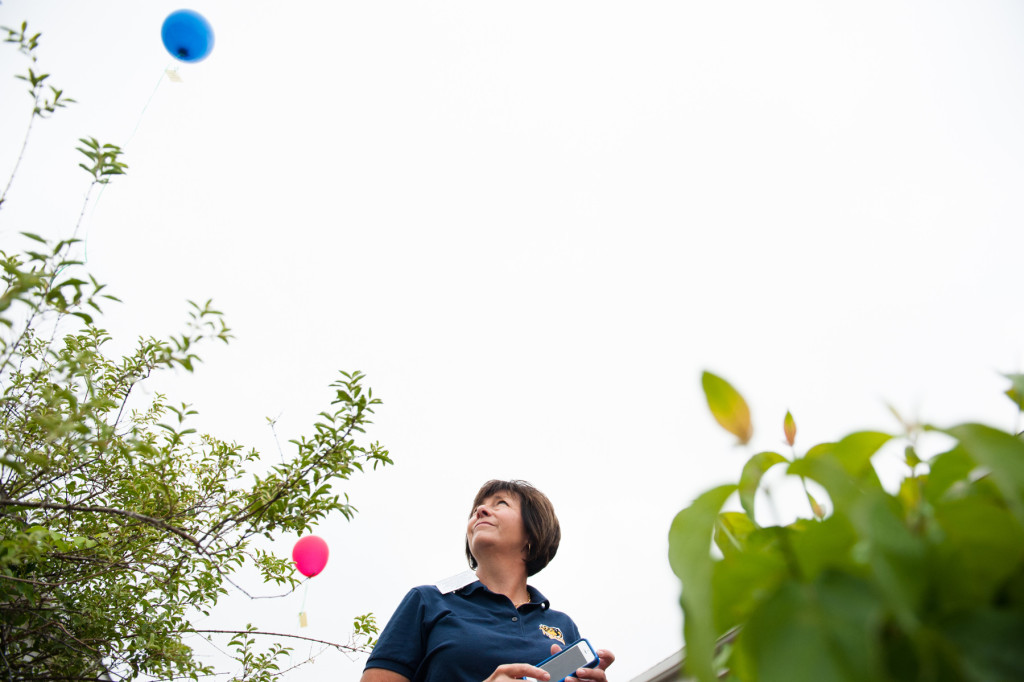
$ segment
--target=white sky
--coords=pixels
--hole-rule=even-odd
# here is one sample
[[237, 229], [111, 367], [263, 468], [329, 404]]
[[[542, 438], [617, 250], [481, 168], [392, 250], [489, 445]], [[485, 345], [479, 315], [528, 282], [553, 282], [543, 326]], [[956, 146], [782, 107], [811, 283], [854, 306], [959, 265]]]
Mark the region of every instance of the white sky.
[[[353, 524], [335, 518], [318, 529], [333, 551], [327, 569], [308, 588], [309, 628], [297, 627], [302, 592], [280, 600], [228, 600], [209, 626], [245, 624], [344, 642], [353, 615], [374, 610], [383, 624], [407, 589], [463, 570], [463, 523], [476, 487], [490, 477], [530, 479], [554, 500], [566, 538], [555, 562], [533, 580], [594, 644], [617, 652], [613, 679], [628, 680], [681, 646], [678, 586], [666, 562], [666, 532], [673, 515], [702, 490], [737, 477], [745, 457], [707, 415], [698, 381], [705, 367], [730, 379], [752, 403], [761, 448], [780, 448], [782, 416], [791, 408], [803, 447], [863, 427], [896, 428], [884, 405], [942, 424], [976, 418], [1011, 429], [1016, 418], [998, 373], [1022, 370], [1021, 255], [1024, 244], [1024, 10], [1019, 2], [516, 2], [194, 2], [217, 32], [211, 58], [179, 69], [183, 84], [161, 79], [172, 60], [160, 44], [159, 25], [178, 2], [4, 0], [0, 23], [42, 30], [40, 65], [78, 104], [39, 124], [0, 220], [3, 249], [20, 229], [68, 237], [87, 185], [74, 150], [78, 136], [125, 145], [129, 174], [108, 187], [85, 221], [89, 270], [126, 302], [110, 306], [106, 323], [126, 348], [135, 335], [175, 332], [185, 319], [185, 299], [214, 299], [239, 337], [228, 349], [211, 348], [197, 376], [152, 386], [197, 405], [200, 428], [277, 454], [264, 417], [277, 417], [282, 441], [298, 436], [327, 403], [336, 369], [361, 369], [383, 401], [372, 435], [391, 449], [396, 466], [352, 481], [345, 489], [361, 512]], [[8, 46], [0, 52], [0, 169], [7, 180], [29, 112], [21, 56]], [[357, 681], [363, 664], [327, 652], [295, 679]]]

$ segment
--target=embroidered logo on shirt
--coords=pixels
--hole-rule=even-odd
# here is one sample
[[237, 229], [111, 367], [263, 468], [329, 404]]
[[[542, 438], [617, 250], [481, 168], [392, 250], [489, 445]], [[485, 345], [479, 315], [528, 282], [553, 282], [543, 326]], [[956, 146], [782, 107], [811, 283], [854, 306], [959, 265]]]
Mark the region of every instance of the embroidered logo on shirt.
[[541, 624], [539, 627], [543, 634], [549, 638], [558, 641], [564, 646], [565, 643], [562, 631], [558, 628]]

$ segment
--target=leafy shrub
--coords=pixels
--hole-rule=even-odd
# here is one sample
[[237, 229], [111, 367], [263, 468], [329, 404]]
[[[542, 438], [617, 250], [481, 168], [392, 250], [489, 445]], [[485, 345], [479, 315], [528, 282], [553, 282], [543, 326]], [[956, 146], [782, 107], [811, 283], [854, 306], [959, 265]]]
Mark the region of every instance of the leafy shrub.
[[[703, 682], [717, 679], [775, 681], [869, 680], [976, 681], [1024, 679], [1024, 444], [1021, 435], [973, 422], [946, 428], [908, 423], [899, 435], [870, 431], [852, 433], [834, 442], [814, 445], [802, 453], [757, 452], [746, 461], [738, 483], [709, 489], [675, 517], [670, 530], [670, 563], [681, 582], [688, 672]], [[785, 525], [761, 525], [753, 507], [764, 475], [775, 466], [803, 482], [809, 514]], [[705, 372], [704, 389], [714, 417], [745, 444], [751, 438], [750, 415], [745, 399], [725, 380]], [[872, 460], [879, 450], [902, 446], [906, 472], [898, 485], [883, 487]], [[916, 451], [922, 438], [943, 433], [944, 451], [924, 459]], [[1024, 411], [1024, 375], [1011, 375], [1008, 396]], [[795, 443], [796, 423], [787, 412], [782, 429], [791, 448]], [[738, 496], [741, 511], [722, 511], [733, 495]], [[816, 499], [805, 482], [816, 483], [828, 498]]]

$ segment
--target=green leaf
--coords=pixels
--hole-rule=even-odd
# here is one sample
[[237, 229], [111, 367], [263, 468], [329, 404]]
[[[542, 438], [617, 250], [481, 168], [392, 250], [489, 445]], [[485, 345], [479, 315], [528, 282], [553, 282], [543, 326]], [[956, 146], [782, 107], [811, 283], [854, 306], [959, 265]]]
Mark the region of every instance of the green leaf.
[[1024, 680], [1024, 654], [1020, 645], [1024, 640], [1024, 613], [999, 611], [985, 605], [970, 611], [955, 613], [948, 618], [941, 628], [944, 635], [955, 644], [960, 655], [960, 664], [964, 667], [962, 679], [980, 682], [992, 680]]
[[687, 670], [702, 682], [713, 682], [716, 678], [712, 669], [712, 661], [717, 633], [714, 628], [711, 586], [713, 560], [710, 553], [712, 535], [722, 504], [737, 490], [735, 485], [723, 485], [705, 492], [688, 507], [679, 512], [673, 521], [669, 534], [669, 558], [672, 569], [682, 582], [682, 605], [684, 613], [684, 637], [687, 647]]
[[944, 590], [937, 595], [946, 609], [968, 608], [989, 602], [1012, 574], [1020, 569], [1024, 560], [1024, 529], [1007, 510], [982, 497], [972, 496], [948, 501], [935, 509], [935, 518], [943, 531], [943, 540], [939, 546], [933, 567]]
[[957, 484], [965, 487], [971, 472], [978, 466], [962, 446], [959, 445], [953, 449], [933, 457], [929, 463], [929, 472], [924, 484], [924, 498], [933, 505], [937, 504], [943, 496]]
[[905, 458], [905, 462], [907, 466], [913, 469], [922, 463], [921, 459], [917, 454], [916, 450], [913, 445], [907, 445], [904, 452]]
[[848, 435], [835, 444], [834, 454], [852, 476], [860, 477], [871, 469], [870, 462], [872, 456], [893, 437], [889, 434], [870, 431], [862, 431]]
[[753, 433], [750, 411], [746, 402], [740, 394], [725, 380], [709, 372], [705, 371], [702, 376], [702, 385], [709, 408], [716, 421], [725, 429], [737, 437], [742, 445], [748, 443]]
[[810, 585], [790, 581], [785, 583], [751, 618], [737, 639], [737, 647], [743, 648], [756, 669], [758, 682], [818, 682], [825, 680], [840, 682], [856, 682], [884, 679], [877, 643], [885, 609], [878, 595], [863, 581], [845, 574], [827, 573]]
[[44, 453], [36, 451], [30, 451], [22, 453], [22, 455], [28, 462], [37, 466], [46, 466], [49, 460]]
[[912, 517], [919, 513], [922, 501], [924, 485], [924, 477], [908, 476], [901, 483], [897, 496], [904, 512], [904, 517]]
[[845, 469], [833, 452], [830, 444], [829, 448], [822, 447], [814, 449], [804, 457], [794, 460], [787, 469], [788, 474], [809, 478], [822, 485], [828, 493], [835, 508], [847, 508], [852, 505], [860, 493], [860, 489], [855, 479]]
[[964, 424], [945, 431], [957, 439], [970, 456], [977, 462], [991, 471], [994, 483], [1003, 495], [1018, 521], [1024, 526], [1024, 441], [1008, 433], [980, 424]]
[[806, 519], [802, 519], [793, 524], [794, 531], [790, 535], [790, 545], [802, 578], [807, 581], [813, 581], [828, 568], [859, 570], [851, 564], [851, 551], [858, 539], [855, 531], [846, 517], [839, 513], [821, 521]]
[[721, 512], [718, 517], [714, 532], [714, 539], [715, 543], [726, 557], [742, 552], [747, 538], [757, 527], [753, 520], [744, 513], [740, 512]]
[[12, 469], [22, 476], [27, 476], [27, 471], [23, 463], [13, 458], [6, 456], [0, 456], [0, 468], [5, 467]]
[[760, 604], [764, 602], [790, 574], [786, 559], [781, 548], [779, 538], [789, 530], [775, 527], [767, 529], [752, 529], [745, 539], [742, 552], [728, 552], [723, 560], [712, 564], [712, 586], [715, 632], [724, 633], [736, 626], [745, 623]]
[[865, 547], [867, 563], [871, 568], [874, 580], [904, 630], [911, 633], [915, 632], [919, 624], [919, 614], [928, 590], [928, 583], [921, 578], [928, 573], [928, 554], [924, 540], [909, 529], [898, 512], [899, 506], [893, 499], [879, 490], [868, 490], [851, 509], [849, 516]]
[[745, 464], [740, 478], [739, 489], [741, 506], [751, 519], [755, 519], [755, 497], [762, 477], [771, 467], [777, 464], [788, 461], [784, 456], [774, 452], [761, 452], [752, 456]]
[[1011, 387], [1005, 393], [1018, 407], [1020, 410], [1024, 411], [1024, 374], [1005, 374], [1004, 376], [1011, 381]]

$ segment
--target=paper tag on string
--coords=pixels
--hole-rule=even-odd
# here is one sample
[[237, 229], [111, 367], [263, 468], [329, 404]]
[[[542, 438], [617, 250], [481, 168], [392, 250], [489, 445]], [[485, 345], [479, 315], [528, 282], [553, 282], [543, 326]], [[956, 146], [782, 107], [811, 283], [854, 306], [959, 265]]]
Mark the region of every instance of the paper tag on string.
[[177, 67], [168, 67], [165, 72], [167, 76], [170, 81], [178, 83], [182, 83], [183, 81], [179, 74]]
[[463, 572], [449, 577], [435, 583], [435, 585], [442, 594], [448, 594], [464, 587], [477, 580], [477, 574], [472, 570], [467, 570]]
[[304, 612], [300, 612], [299, 617], [300, 627], [308, 627], [308, 621], [306, 612], [302, 611]]

